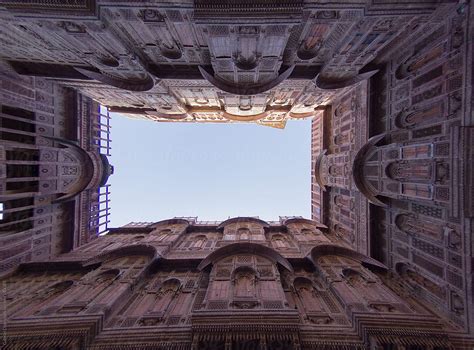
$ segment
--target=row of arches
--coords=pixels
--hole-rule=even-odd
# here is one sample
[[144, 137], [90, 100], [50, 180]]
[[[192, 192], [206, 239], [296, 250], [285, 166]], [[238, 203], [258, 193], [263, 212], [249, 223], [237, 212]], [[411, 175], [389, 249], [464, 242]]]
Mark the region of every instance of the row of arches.
[[[10, 310], [10, 317], [24, 315], [43, 311], [47, 309], [51, 312], [71, 312], [76, 313], [87, 309], [94, 305], [105, 307], [111, 307], [108, 296], [121, 294], [115, 289], [125, 285], [124, 280], [129, 284], [134, 284], [153, 260], [158, 257], [153, 247], [133, 245], [102, 254], [84, 263], [85, 268], [93, 269], [83, 274], [80, 278], [73, 280], [62, 280], [43, 287], [41, 290], [11, 304], [18, 307]], [[213, 265], [230, 254], [253, 254], [263, 261], [267, 270], [245, 264], [238, 266], [229, 277], [235, 287], [236, 295], [245, 298], [255, 294], [256, 281], [270, 278], [277, 278], [279, 274], [277, 265], [288, 271], [292, 271], [292, 267], [289, 262], [273, 249], [258, 244], [246, 243], [236, 243], [216, 250], [200, 263], [199, 268], [202, 272], [209, 266]], [[179, 290], [178, 280], [170, 280], [164, 284], [162, 288], [173, 284], [173, 290]], [[159, 293], [166, 294], [167, 287]], [[118, 280], [122, 282], [118, 285], [113, 283]], [[274, 286], [267, 290], [275, 290]], [[99, 268], [92, 268], [99, 264]]]
[[[135, 246], [127, 247], [90, 260], [90, 269], [72, 278], [66, 278], [43, 288], [33, 295], [10, 303], [18, 307], [13, 313], [9, 305], [9, 318], [13, 320], [31, 316], [47, 316], [58, 314], [76, 315], [106, 313], [105, 328], [129, 327], [146, 327], [189, 324], [191, 314], [207, 311], [209, 323], [212, 319], [212, 312], [259, 310], [267, 313], [268, 317], [284, 312], [300, 316], [300, 322], [310, 325], [350, 324], [353, 312], [369, 314], [382, 313], [387, 317], [393, 313], [397, 315], [422, 312], [408, 303], [384, 284], [379, 274], [386, 269], [382, 264], [349, 249], [331, 245], [316, 247], [312, 249], [305, 260], [295, 265], [291, 263], [275, 250], [265, 246], [251, 243], [235, 243], [216, 250], [200, 263], [197, 269], [191, 268], [186, 274], [152, 262], [159, 257], [150, 251], [137, 251]], [[401, 273], [412, 276], [412, 272], [401, 271]]]

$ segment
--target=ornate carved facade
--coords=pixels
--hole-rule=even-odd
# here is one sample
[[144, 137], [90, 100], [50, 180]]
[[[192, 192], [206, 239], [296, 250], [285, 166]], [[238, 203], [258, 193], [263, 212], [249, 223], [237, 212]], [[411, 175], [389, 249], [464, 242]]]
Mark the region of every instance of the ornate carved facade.
[[106, 226], [108, 211], [108, 188], [105, 184], [113, 169], [107, 161], [109, 139], [100, 129], [107, 129], [106, 115], [101, 115], [98, 103], [75, 91], [58, 85], [44, 78], [20, 76], [2, 64], [0, 68], [0, 190], [1, 215], [0, 222], [0, 275], [7, 273], [21, 263], [29, 261], [44, 261], [71, 250], [95, 238]]
[[[6, 349], [391, 349], [473, 349], [474, 341], [473, 282], [472, 278], [474, 194], [472, 93], [473, 11], [466, 1], [358, 0], [335, 3], [306, 0], [287, 1], [245, 0], [226, 2], [203, 0], [166, 2], [87, 0], [70, 1], [10, 0], [0, 2], [0, 104], [0, 200], [3, 205], [0, 235], [4, 344]], [[282, 129], [288, 120], [312, 118], [312, 218], [284, 217], [269, 223], [255, 218], [235, 218], [220, 222], [201, 222], [194, 218], [178, 218], [152, 223], [132, 223], [95, 239], [108, 216], [108, 189], [104, 186], [110, 173], [108, 113], [100, 113], [100, 105], [128, 116], [162, 122], [250, 122]]]
[[[26, 262], [13, 274], [3, 280], [7, 293], [7, 349], [31, 347], [42, 349], [57, 347], [63, 349], [148, 349], [162, 348], [185, 349], [310, 349], [314, 348], [337, 349], [383, 349], [403, 346], [407, 349], [447, 349], [473, 346], [463, 334], [460, 326], [443, 317], [441, 312], [431, 310], [409, 290], [419, 285], [443, 298], [448, 292], [406, 265], [397, 266], [397, 277], [380, 262], [330, 240], [327, 228], [316, 222], [297, 217], [283, 217], [277, 222], [267, 222], [251, 217], [239, 217], [220, 222], [202, 222], [189, 218], [178, 218], [152, 223], [134, 223], [110, 231], [108, 235], [99, 238], [48, 263]], [[464, 306], [461, 299], [452, 304], [458, 314], [463, 312]]]

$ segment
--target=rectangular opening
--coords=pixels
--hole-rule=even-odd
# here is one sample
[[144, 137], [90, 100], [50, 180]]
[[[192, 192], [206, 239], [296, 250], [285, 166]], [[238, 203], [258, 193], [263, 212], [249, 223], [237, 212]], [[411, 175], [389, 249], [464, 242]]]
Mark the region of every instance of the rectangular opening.
[[12, 233], [19, 232], [30, 229], [33, 227], [32, 219], [33, 215], [33, 209], [29, 207], [34, 206], [34, 202], [33, 198], [24, 198], [20, 199], [9, 200], [0, 204], [1, 211], [0, 226], [0, 233]]
[[7, 178], [12, 178], [33, 177], [38, 177], [39, 175], [39, 166], [37, 165], [14, 164], [13, 164], [7, 164]]
[[14, 133], [12, 132], [0, 131], [0, 139], [6, 141], [29, 144], [35, 144], [35, 137], [33, 136]]
[[25, 161], [39, 161], [39, 151], [37, 150], [21, 148], [17, 148], [13, 150], [6, 150], [6, 159], [8, 160]]
[[39, 185], [38, 181], [21, 181], [17, 182], [9, 182], [6, 187], [7, 191], [10, 191], [18, 193], [33, 192], [38, 192]]
[[31, 120], [35, 120], [35, 113], [31, 111], [15, 107], [4, 105], [2, 107], [2, 113], [7, 114], [18, 117]]

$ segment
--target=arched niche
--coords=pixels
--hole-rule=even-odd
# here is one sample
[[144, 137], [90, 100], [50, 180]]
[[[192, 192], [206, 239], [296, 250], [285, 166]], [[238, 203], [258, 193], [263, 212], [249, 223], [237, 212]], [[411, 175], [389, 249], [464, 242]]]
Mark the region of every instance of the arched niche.
[[21, 307], [15, 311], [14, 316], [19, 317], [29, 315], [34, 315], [49, 314], [48, 309], [55, 306], [59, 304], [60, 300], [69, 289], [73, 286], [75, 282], [71, 280], [62, 281], [53, 283], [45, 288], [38, 291], [29, 298], [29, 300], [24, 300]]
[[431, 294], [442, 300], [446, 300], [446, 288], [437, 282], [436, 282], [421, 274], [412, 267], [405, 263], [400, 262], [395, 264], [395, 269], [402, 278], [405, 281], [409, 284], [416, 287], [421, 287], [427, 291]]
[[271, 240], [270, 240], [274, 249], [288, 249], [292, 247], [292, 243], [290, 243], [291, 237], [288, 237], [288, 236], [281, 233], [275, 233], [271, 235]]
[[95, 283], [101, 283], [110, 282], [114, 280], [119, 277], [121, 273], [120, 269], [108, 269], [100, 272], [96, 275], [94, 279]]
[[295, 298], [297, 304], [301, 310], [299, 311], [305, 314], [305, 318], [312, 323], [323, 324], [333, 323], [332, 318], [327, 315], [327, 307], [323, 301], [321, 295], [310, 278], [298, 276], [293, 281], [293, 287], [296, 299]]
[[213, 263], [209, 276], [209, 283], [207, 287], [205, 300], [204, 302], [206, 309], [213, 310], [224, 310], [229, 308], [240, 309], [283, 309], [288, 305], [285, 299], [285, 295], [280, 278], [280, 270], [287, 271], [284, 267], [278, 268], [277, 261], [270, 257], [246, 251], [238, 253], [230, 253], [218, 259]]
[[402, 129], [411, 129], [415, 127], [423, 125], [432, 123], [443, 119], [445, 108], [443, 101], [438, 101], [426, 106], [419, 108], [402, 109], [395, 118], [394, 123], [397, 128]]
[[449, 228], [444, 224], [410, 213], [400, 213], [395, 216], [394, 223], [398, 229], [408, 234], [417, 236], [420, 235], [436, 241], [443, 241], [445, 234], [448, 236], [448, 245], [452, 248], [460, 245], [460, 236], [456, 234], [454, 230]]
[[247, 228], [239, 228], [237, 231], [237, 236], [239, 240], [249, 240], [251, 234], [249, 229]]
[[432, 179], [433, 171], [433, 165], [431, 161], [423, 160], [404, 160], [402, 161], [395, 161], [391, 162], [386, 166], [385, 171], [386, 174], [390, 179], [403, 182], [405, 181], [428, 182]]
[[349, 284], [351, 284], [355, 285], [361, 281], [366, 279], [362, 273], [352, 268], [345, 268], [343, 269], [342, 270], [342, 276], [347, 280]]
[[395, 73], [395, 77], [398, 79], [403, 79], [410, 76], [415, 74], [421, 69], [425, 66], [429, 64], [433, 61], [439, 58], [439, 56], [443, 54], [444, 50], [444, 45], [440, 44], [427, 50], [423, 49], [420, 51], [414, 52], [402, 63], [398, 66]]
[[202, 249], [207, 241], [207, 239], [206, 235], [197, 235], [199, 236], [194, 237], [194, 239], [192, 247], [194, 249]]
[[258, 276], [257, 271], [253, 268], [249, 266], [238, 266], [232, 273], [233, 293], [234, 299], [244, 298], [257, 298], [257, 280]]
[[158, 313], [164, 313], [168, 308], [177, 295], [182, 287], [182, 283], [179, 279], [175, 278], [171, 278], [164, 281], [159, 287], [157, 291], [156, 299], [151, 311], [153, 313], [157, 312]]
[[166, 228], [159, 229], [161, 228], [158, 228], [156, 229], [150, 233], [151, 236], [155, 236], [157, 237], [156, 240], [162, 242], [166, 241], [173, 233], [174, 232], [170, 229]]
[[203, 270], [207, 267], [224, 258], [231, 255], [240, 254], [246, 254], [259, 255], [266, 258], [275, 263], [279, 264], [287, 270], [291, 272], [293, 271], [291, 264], [282, 256], [274, 250], [265, 246], [259, 244], [243, 242], [239, 242], [241, 243], [236, 243], [227, 245], [216, 250], [210, 254], [199, 264], [198, 269]]

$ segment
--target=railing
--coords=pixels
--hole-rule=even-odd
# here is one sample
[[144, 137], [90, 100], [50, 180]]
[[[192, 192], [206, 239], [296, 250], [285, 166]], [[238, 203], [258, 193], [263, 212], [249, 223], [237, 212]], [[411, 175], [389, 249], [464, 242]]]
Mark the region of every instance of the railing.
[[[96, 235], [102, 235], [108, 233], [108, 225], [110, 222], [110, 184], [98, 188], [91, 198], [90, 205], [90, 213], [89, 228], [91, 233], [95, 232]], [[111, 156], [111, 127], [110, 122], [111, 118], [106, 107], [100, 106], [95, 110], [91, 110], [92, 130], [92, 136], [91, 140], [92, 146], [97, 152], [109, 157]]]
[[107, 109], [103, 106], [99, 106], [98, 110], [91, 111], [92, 126], [92, 136], [91, 141], [92, 145], [98, 152], [107, 156], [111, 156], [111, 141], [110, 137], [111, 131], [111, 127], [110, 122], [111, 118]]
[[108, 231], [108, 225], [110, 222], [110, 185], [106, 185], [99, 188], [97, 193], [95, 194], [95, 198], [91, 198], [91, 203], [90, 216], [89, 227], [91, 232], [96, 231], [96, 235], [102, 235]]

